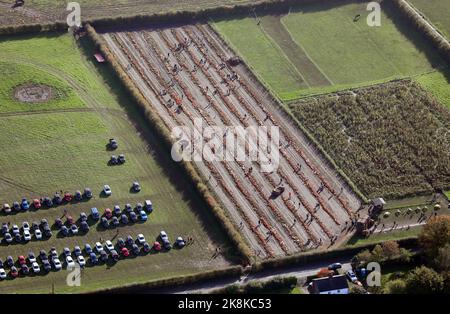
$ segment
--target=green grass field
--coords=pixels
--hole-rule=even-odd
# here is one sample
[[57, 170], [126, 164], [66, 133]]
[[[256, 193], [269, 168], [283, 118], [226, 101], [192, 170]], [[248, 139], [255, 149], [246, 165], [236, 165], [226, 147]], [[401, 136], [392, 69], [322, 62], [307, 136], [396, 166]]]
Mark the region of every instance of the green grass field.
[[[67, 287], [66, 282], [67, 271], [51, 272], [46, 275], [31, 276], [0, 282], [0, 293], [50, 292], [53, 284], [56, 293], [89, 291], [94, 289], [183, 275], [220, 268], [229, 265], [230, 261], [222, 256], [215, 259], [211, 258], [219, 244], [227, 255], [230, 248], [217, 223], [198, 198], [165, 151], [158, 145], [158, 141], [123, 92], [120, 85], [106, 67], [98, 67], [93, 62], [91, 47], [85, 41], [80, 48], [73, 41], [72, 36], [39, 36], [32, 39], [25, 37], [0, 41], [0, 59], [13, 73], [7, 75], [11, 80], [1, 82], [0, 87], [3, 107], [0, 113], [0, 145], [4, 148], [0, 158], [0, 203], [11, 203], [24, 197], [30, 199], [34, 197], [51, 196], [57, 191], [73, 191], [87, 187], [93, 188], [94, 197], [91, 201], [12, 215], [0, 215], [0, 221], [21, 225], [23, 221], [33, 222], [45, 218], [52, 224], [55, 218], [62, 217], [64, 208], [76, 219], [82, 211], [89, 212], [91, 207], [97, 207], [103, 212], [104, 208], [151, 199], [155, 209], [146, 223], [139, 223], [108, 230], [104, 230], [94, 223], [88, 234], [64, 238], [56, 235], [45, 241], [33, 240], [26, 244], [0, 245], [0, 257], [4, 261], [8, 255], [26, 255], [30, 249], [37, 254], [41, 248], [47, 250], [54, 246], [61, 253], [63, 248], [88, 243], [92, 245], [101, 238], [105, 240], [143, 233], [149, 243], [153, 242], [161, 230], [166, 230], [173, 240], [178, 236], [193, 236], [195, 243], [183, 249], [122, 260], [115, 265], [104, 265], [86, 268], [82, 273], [81, 287]], [[45, 104], [22, 104], [8, 99], [8, 88], [31, 79], [54, 86], [65, 94], [62, 98]], [[107, 166], [110, 154], [105, 145], [110, 137], [116, 138], [120, 144], [117, 152], [126, 154], [127, 162], [121, 166]], [[111, 185], [113, 195], [108, 198], [100, 197], [103, 184]], [[129, 192], [133, 180], [141, 182], [142, 191], [137, 194]]]
[[411, 4], [423, 13], [434, 25], [436, 27], [448, 38], [450, 37], [450, 1], [440, 0], [408, 0]]
[[440, 102], [450, 108], [450, 70], [447, 69], [446, 71], [437, 71], [417, 76], [414, 79], [421, 85], [426, 89], [430, 91]]
[[[338, 6], [319, 3], [292, 10], [290, 13], [279, 17], [280, 22], [276, 23], [266, 17], [248, 17], [229, 20], [215, 21], [214, 26], [248, 63], [269, 87], [276, 92], [281, 99], [287, 101], [306, 95], [365, 85], [429, 72], [442, 65], [441, 59], [426, 44], [419, 36], [408, 31], [408, 25], [403, 24], [403, 20], [393, 17], [388, 6], [384, 4], [380, 27], [369, 27], [366, 22], [366, 3], [345, 3]], [[322, 75], [328, 82], [318, 83], [318, 75]], [[362, 15], [360, 19], [354, 23], [353, 19], [358, 14]], [[298, 52], [293, 56], [289, 51], [293, 49]], [[260, 25], [256, 24], [259, 19]]]

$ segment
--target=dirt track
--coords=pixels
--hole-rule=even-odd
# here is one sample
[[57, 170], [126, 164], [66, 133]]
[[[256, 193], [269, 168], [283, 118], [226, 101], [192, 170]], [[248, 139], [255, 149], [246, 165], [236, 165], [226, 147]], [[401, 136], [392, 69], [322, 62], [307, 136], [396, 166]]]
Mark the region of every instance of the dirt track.
[[[208, 181], [209, 186], [228, 210], [237, 227], [248, 241], [257, 256], [264, 258], [290, 254], [319, 247], [327, 247], [336, 242], [345, 234], [340, 231], [349, 225], [350, 216], [360, 207], [360, 200], [342, 185], [334, 171], [327, 166], [301, 131], [286, 118], [286, 113], [274, 102], [261, 85], [243, 65], [231, 67], [225, 62], [234, 54], [207, 24], [145, 31], [106, 33], [104, 37], [111, 50], [143, 95], [157, 111], [170, 131], [177, 126], [188, 126], [195, 129], [193, 119], [202, 118], [203, 125], [228, 127], [233, 126], [280, 126], [280, 146], [271, 145], [272, 150], [280, 149], [279, 168], [271, 173], [260, 171], [260, 161], [195, 161], [196, 166]], [[256, 148], [256, 132], [251, 132], [239, 149]], [[274, 199], [270, 198], [272, 190], [279, 185], [285, 186], [284, 194]], [[223, 134], [216, 134], [214, 139], [223, 143]], [[205, 140], [203, 145], [212, 145], [213, 141]]]

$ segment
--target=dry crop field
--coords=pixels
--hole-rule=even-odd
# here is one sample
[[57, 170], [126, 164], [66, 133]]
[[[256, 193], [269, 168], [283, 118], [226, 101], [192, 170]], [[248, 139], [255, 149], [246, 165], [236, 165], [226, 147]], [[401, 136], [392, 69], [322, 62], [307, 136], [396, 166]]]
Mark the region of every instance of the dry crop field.
[[[224, 128], [231, 126], [280, 126], [280, 145], [270, 149], [279, 149], [280, 155], [279, 167], [273, 172], [261, 172], [259, 161], [195, 161], [195, 165], [208, 181], [209, 186], [227, 209], [230, 216], [258, 257], [263, 258], [287, 255], [319, 247], [327, 247], [338, 242], [345, 235], [341, 232], [362, 202], [343, 182], [317, 151], [307, 138], [286, 115], [286, 114], [244, 65], [230, 66], [227, 62], [234, 54], [209, 25], [202, 24], [170, 28], [104, 33], [103, 37], [112, 53], [150, 105], [156, 110], [169, 130], [179, 126], [198, 127], [193, 123], [196, 118], [202, 119], [204, 126], [220, 126]], [[256, 147], [256, 134], [252, 132], [245, 139], [245, 144], [237, 149]], [[285, 191], [277, 198], [270, 197], [272, 190], [281, 185], [285, 186]], [[224, 136], [218, 132], [202, 142], [210, 147], [208, 140], [213, 138], [222, 144]]]

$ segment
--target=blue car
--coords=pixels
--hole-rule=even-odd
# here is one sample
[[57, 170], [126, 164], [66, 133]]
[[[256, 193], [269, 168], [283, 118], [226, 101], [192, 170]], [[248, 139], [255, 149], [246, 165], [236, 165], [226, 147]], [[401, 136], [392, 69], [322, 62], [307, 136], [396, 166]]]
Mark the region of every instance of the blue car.
[[85, 244], [85, 251], [87, 254], [91, 254], [93, 251], [90, 245], [89, 244]]
[[91, 252], [90, 255], [90, 260], [92, 264], [97, 264], [98, 260], [96, 254], [93, 252]]
[[148, 218], [146, 213], [144, 212], [146, 211], [141, 210], [139, 213], [140, 220], [143, 221], [147, 221], [147, 217]]
[[26, 198], [23, 198], [21, 204], [22, 211], [23, 210], [28, 210], [30, 206]]
[[91, 208], [91, 215], [93, 219], [97, 220], [101, 217], [100, 216], [98, 209], [94, 207], [95, 208]]

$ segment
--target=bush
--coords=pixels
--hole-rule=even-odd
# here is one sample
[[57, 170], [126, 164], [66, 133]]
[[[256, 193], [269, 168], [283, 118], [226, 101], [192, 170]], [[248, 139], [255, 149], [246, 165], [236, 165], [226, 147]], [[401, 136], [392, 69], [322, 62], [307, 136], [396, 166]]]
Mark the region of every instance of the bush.
[[420, 267], [416, 268], [407, 275], [406, 280], [405, 288], [407, 293], [412, 294], [433, 294], [442, 293], [444, 289], [444, 278], [438, 273], [432, 269], [422, 266]]

